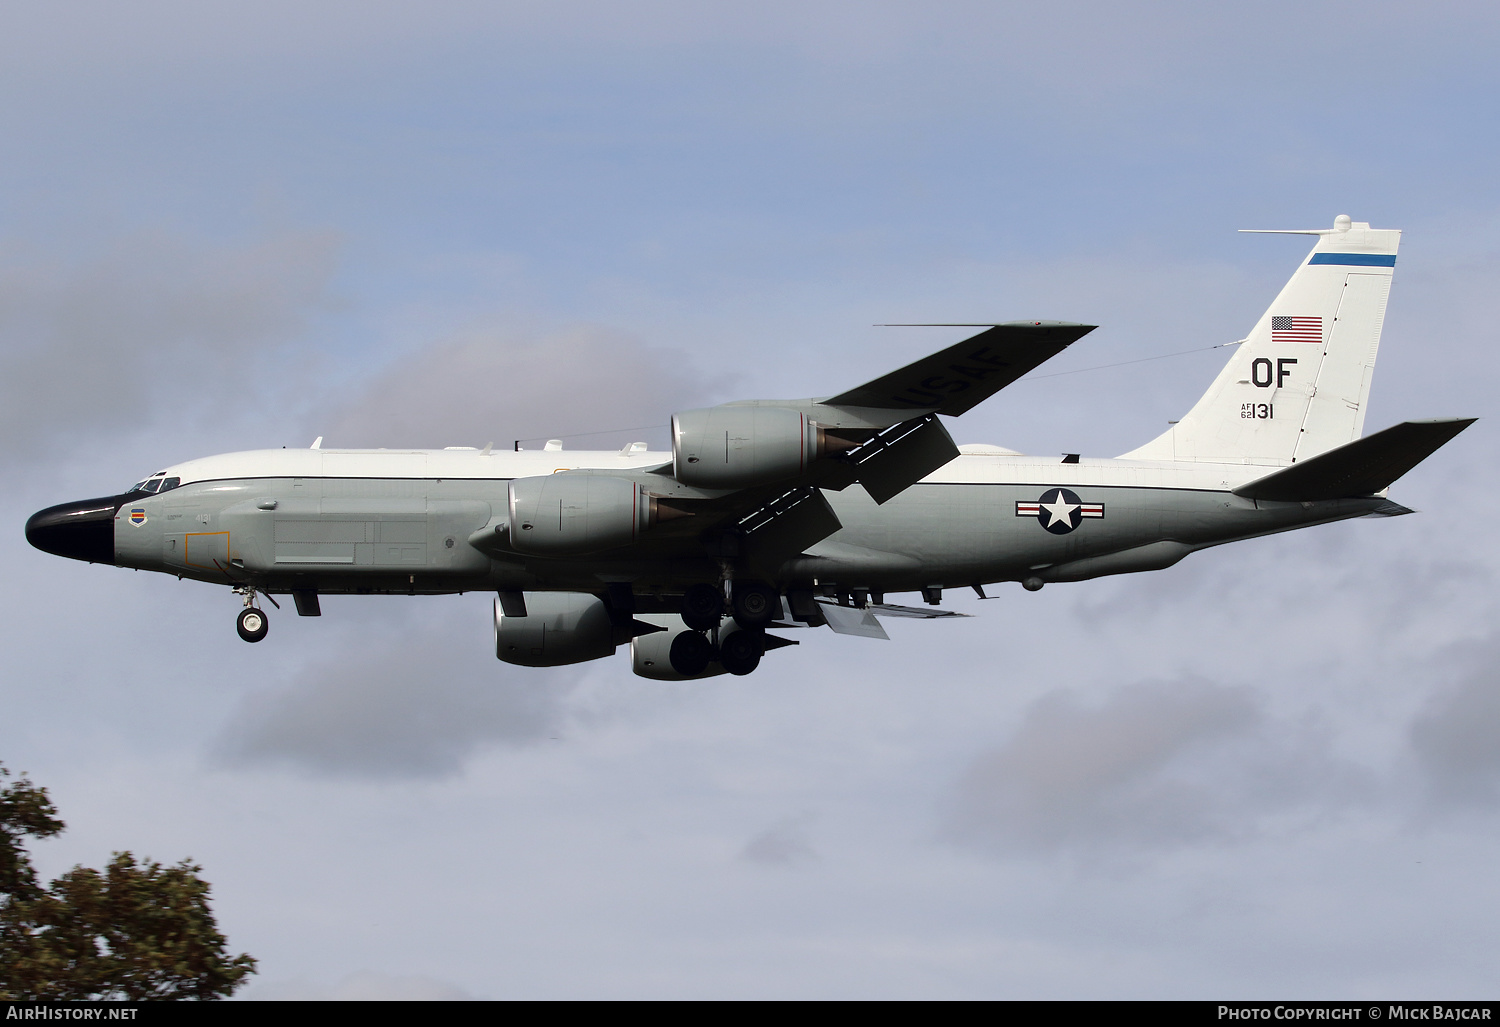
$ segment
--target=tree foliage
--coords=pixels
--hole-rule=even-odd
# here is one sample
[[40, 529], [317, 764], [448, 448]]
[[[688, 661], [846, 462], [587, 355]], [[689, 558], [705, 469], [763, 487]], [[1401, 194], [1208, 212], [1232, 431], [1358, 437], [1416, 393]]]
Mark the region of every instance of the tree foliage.
[[138, 863], [129, 852], [117, 852], [103, 871], [77, 866], [43, 888], [39, 883], [22, 840], [54, 836], [65, 828], [45, 792], [23, 776], [7, 786], [8, 771], [0, 764], [0, 1000], [139, 1000], [225, 998], [255, 971], [256, 960], [247, 955], [229, 956], [208, 904], [209, 885], [197, 875], [202, 868], [186, 860], [169, 868], [150, 861]]

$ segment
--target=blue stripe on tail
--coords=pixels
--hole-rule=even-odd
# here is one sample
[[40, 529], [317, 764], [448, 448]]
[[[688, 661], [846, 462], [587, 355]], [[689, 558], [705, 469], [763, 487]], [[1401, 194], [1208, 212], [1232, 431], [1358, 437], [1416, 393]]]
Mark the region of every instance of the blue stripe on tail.
[[1324, 252], [1314, 253], [1309, 261], [1310, 265], [1345, 265], [1379, 267], [1394, 267], [1396, 260], [1396, 254], [1361, 254]]

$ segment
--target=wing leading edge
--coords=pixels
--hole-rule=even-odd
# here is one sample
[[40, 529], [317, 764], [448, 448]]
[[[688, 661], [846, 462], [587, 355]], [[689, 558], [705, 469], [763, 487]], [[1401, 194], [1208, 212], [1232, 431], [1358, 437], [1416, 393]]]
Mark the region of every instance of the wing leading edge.
[[978, 334], [881, 377], [822, 401], [827, 406], [934, 412], [952, 416], [963, 414], [1026, 374], [1091, 331], [1097, 326], [1055, 321], [1032, 321], [997, 324]]

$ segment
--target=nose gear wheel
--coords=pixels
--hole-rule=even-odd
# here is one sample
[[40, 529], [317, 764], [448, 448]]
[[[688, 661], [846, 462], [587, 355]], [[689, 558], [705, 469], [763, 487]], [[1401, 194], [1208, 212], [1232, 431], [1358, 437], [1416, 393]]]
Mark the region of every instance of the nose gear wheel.
[[263, 594], [277, 609], [281, 609], [274, 597], [252, 586], [246, 585], [238, 585], [233, 588], [234, 593], [242, 597], [244, 606], [237, 618], [236, 631], [244, 641], [252, 643], [258, 642], [265, 638], [269, 628], [268, 617], [256, 604], [256, 594]]
[[251, 606], [242, 610], [237, 619], [237, 632], [244, 641], [252, 643], [258, 642], [265, 638], [268, 631], [268, 618], [260, 608]]

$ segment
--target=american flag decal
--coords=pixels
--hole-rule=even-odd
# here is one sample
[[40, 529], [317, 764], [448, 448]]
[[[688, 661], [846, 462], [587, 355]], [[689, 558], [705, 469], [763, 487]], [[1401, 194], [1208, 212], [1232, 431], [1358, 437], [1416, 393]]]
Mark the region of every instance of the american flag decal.
[[1304, 343], [1323, 344], [1323, 319], [1318, 317], [1272, 316], [1272, 343]]

